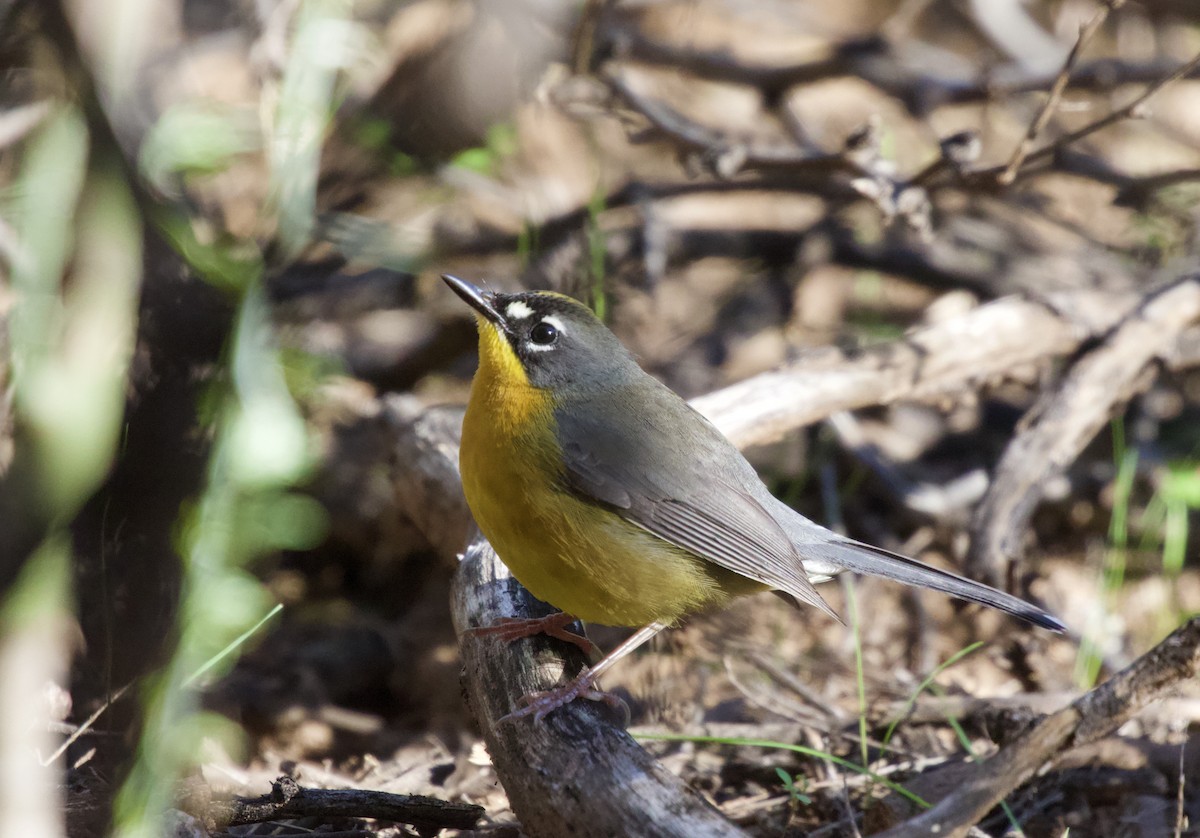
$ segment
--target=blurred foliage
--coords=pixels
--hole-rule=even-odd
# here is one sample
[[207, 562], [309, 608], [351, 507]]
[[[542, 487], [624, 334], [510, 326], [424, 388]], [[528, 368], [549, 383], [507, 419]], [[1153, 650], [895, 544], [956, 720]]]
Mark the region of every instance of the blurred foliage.
[[[90, 147], [89, 131], [78, 108], [60, 104], [27, 141], [13, 187], [0, 213], [15, 235], [8, 266], [14, 298], [8, 322], [13, 420], [18, 447], [3, 489], [10, 497], [24, 496], [23, 520], [0, 522], [14, 532], [29, 528], [33, 548], [28, 556], [3, 555], [3, 562], [23, 563], [0, 605], [0, 677], [11, 684], [57, 682], [70, 654], [60, 627], [71, 607], [69, 523], [105, 479], [119, 445], [123, 422], [127, 370], [133, 349], [136, 304], [142, 266], [139, 214], [112, 150]], [[2, 708], [22, 730], [11, 732], [31, 754], [43, 746], [38, 737], [46, 735], [45, 703], [29, 695], [21, 708]], [[0, 832], [21, 827], [24, 805], [34, 810], [40, 801], [8, 799], [30, 793], [27, 785], [6, 782], [0, 793]], [[36, 647], [38, 673], [2, 671], [4, 666], [22, 664], [16, 649]], [[0, 742], [17, 746], [8, 730], [0, 732]]]
[[[11, 203], [12, 223], [21, 244], [11, 267], [12, 283], [18, 299], [10, 322], [14, 396], [17, 415], [35, 449], [41, 503], [51, 510], [50, 518], [65, 523], [104, 478], [112, 458], [123, 414], [126, 369], [132, 349], [136, 298], [141, 269], [139, 219], [128, 189], [111, 160], [93, 159], [89, 173], [88, 132], [78, 112], [67, 106], [51, 117], [29, 145]], [[62, 280], [70, 263], [70, 283]]]
[[494, 176], [500, 174], [500, 168], [506, 158], [512, 157], [518, 150], [516, 129], [511, 123], [502, 122], [494, 125], [488, 130], [485, 145], [463, 150], [452, 158], [451, 165], [483, 175]]
[[288, 58], [279, 90], [274, 122], [268, 141], [269, 170], [271, 174], [272, 209], [278, 218], [278, 235], [281, 259], [295, 258], [311, 240], [316, 223], [316, 186], [319, 173], [320, 156], [326, 133], [340, 96], [337, 86], [338, 74], [364, 54], [367, 41], [367, 29], [347, 19], [353, 7], [353, 0], [308, 0], [299, 7]]
[[266, 551], [309, 548], [320, 542], [325, 533], [325, 512], [315, 500], [291, 489], [309, 476], [314, 463], [307, 429], [287, 388], [266, 301], [257, 282], [246, 290], [231, 339], [228, 380], [220, 383], [212, 429], [215, 436], [205, 491], [192, 509], [184, 512], [178, 541], [185, 565], [177, 647], [170, 662], [145, 688], [145, 727], [134, 768], [118, 798], [115, 819], [117, 836], [161, 836], [164, 812], [172, 805], [176, 779], [195, 762], [207, 737], [235, 743], [239, 730], [222, 717], [197, 711], [201, 683], [193, 686], [197, 673], [206, 672], [209, 679], [219, 677], [236, 662], [227, 649], [252, 626], [260, 625], [269, 600], [260, 582], [247, 569], [252, 560]]
[[248, 116], [229, 109], [221, 109], [207, 103], [183, 102], [172, 104], [150, 128], [140, 153], [140, 167], [148, 183], [164, 194], [179, 198], [183, 192], [175, 183], [179, 176], [214, 173], [224, 170], [233, 156], [258, 150], [261, 140], [257, 127]]
[[[144, 729], [135, 765], [117, 799], [114, 819], [115, 835], [144, 838], [163, 834], [165, 812], [173, 803], [176, 780], [197, 761], [206, 738], [234, 741], [239, 731], [221, 717], [197, 710], [201, 688], [230, 669], [237, 659], [230, 652], [275, 612], [261, 583], [248, 570], [254, 559], [267, 552], [308, 549], [323, 541], [327, 528], [325, 510], [315, 499], [294, 489], [311, 478], [315, 463], [312, 439], [289, 388], [289, 378], [310, 392], [325, 365], [302, 361], [293, 349], [288, 363], [279, 347], [263, 285], [265, 262], [255, 242], [226, 236], [210, 243], [200, 241], [193, 221], [176, 208], [163, 207], [155, 220], [196, 273], [240, 300], [223, 369], [216, 375], [202, 414], [213, 440], [204, 492], [182, 517], [176, 546], [185, 563], [177, 645], [170, 662], [144, 687]], [[299, 9], [267, 143], [272, 186], [267, 211], [276, 216], [280, 259], [291, 259], [308, 245], [315, 229], [316, 186], [320, 153], [336, 103], [338, 73], [360, 53], [365, 31], [345, 18], [353, 4], [344, 0], [311, 0]], [[256, 149], [253, 132], [229, 115], [195, 106], [168, 110], [150, 132], [140, 163], [149, 181], [162, 188], [177, 174], [222, 171], [236, 156]]]

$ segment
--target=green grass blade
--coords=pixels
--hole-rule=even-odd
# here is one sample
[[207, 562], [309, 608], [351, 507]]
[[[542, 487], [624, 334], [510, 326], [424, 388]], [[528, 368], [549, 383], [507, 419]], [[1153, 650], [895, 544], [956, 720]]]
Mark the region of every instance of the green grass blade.
[[734, 737], [708, 737], [677, 734], [655, 733], [651, 734], [639, 733], [633, 737], [641, 740], [691, 742], [702, 744], [716, 744], [738, 746], [767, 748], [790, 751], [826, 761], [852, 772], [865, 776], [922, 808], [929, 808], [931, 804], [902, 786], [863, 766], [829, 753], [801, 745], [758, 739]]
[[268, 622], [283, 610], [283, 604], [277, 604], [256, 623], [238, 636], [196, 670], [181, 683], [185, 688], [190, 686], [203, 675], [230, 655], [254, 635]]

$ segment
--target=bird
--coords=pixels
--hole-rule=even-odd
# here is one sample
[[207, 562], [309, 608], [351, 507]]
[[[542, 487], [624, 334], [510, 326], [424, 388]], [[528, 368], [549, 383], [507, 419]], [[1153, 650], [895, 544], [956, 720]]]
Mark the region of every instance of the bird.
[[773, 496], [743, 454], [706, 418], [639, 366], [633, 355], [587, 306], [572, 298], [549, 291], [497, 292], [448, 274], [441, 278], [474, 311], [478, 328], [479, 359], [463, 421], [459, 462], [463, 490], [476, 524], [514, 576], [530, 592], [559, 611], [546, 618], [512, 619], [473, 630], [510, 640], [543, 632], [579, 645], [595, 660], [595, 645], [567, 627], [575, 621], [639, 629], [624, 642], [562, 687], [523, 697], [506, 721], [533, 715], [535, 721], [578, 697], [612, 698], [597, 687], [599, 677], [640, 645], [689, 614], [724, 607], [737, 597], [770, 590], [838, 617], [814, 587], [846, 571], [889, 579], [997, 608], [1053, 632], [1066, 629], [1059, 619], [1014, 595], [823, 528]]

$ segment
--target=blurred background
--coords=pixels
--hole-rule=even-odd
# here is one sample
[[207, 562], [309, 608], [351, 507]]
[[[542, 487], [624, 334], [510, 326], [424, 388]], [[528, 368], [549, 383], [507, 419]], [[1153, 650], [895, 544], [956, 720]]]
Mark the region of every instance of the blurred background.
[[[1200, 6], [1188, 0], [584, 0], [0, 0], [0, 835], [408, 834], [403, 827], [344, 818], [209, 831], [183, 798], [262, 794], [282, 772], [313, 786], [419, 793], [485, 806], [480, 833], [521, 834], [461, 696], [448, 589], [470, 523], [452, 471], [458, 424], [474, 365], [475, 323], [437, 278], [446, 271], [501, 289], [550, 288], [588, 301], [653, 374], [690, 399], [783, 367], [821, 372], [828, 389], [810, 405], [756, 390], [740, 441], [774, 491], [818, 522], [1032, 597], [1071, 625], [1056, 638], [944, 599], [870, 581], [826, 588], [849, 628], [765, 596], [681, 626], [610, 677], [643, 729], [777, 739], [864, 759], [887, 765], [979, 755], [1124, 666], [1200, 609], [1200, 333], [1195, 290], [1200, 216]], [[1086, 753], [1061, 763], [983, 825], [988, 834], [1161, 835], [1200, 820], [1200, 690], [1191, 687]], [[862, 812], [877, 792], [787, 751], [662, 743], [649, 746], [753, 834], [856, 834], [845, 803]], [[607, 648], [623, 635], [600, 628], [592, 636]]]

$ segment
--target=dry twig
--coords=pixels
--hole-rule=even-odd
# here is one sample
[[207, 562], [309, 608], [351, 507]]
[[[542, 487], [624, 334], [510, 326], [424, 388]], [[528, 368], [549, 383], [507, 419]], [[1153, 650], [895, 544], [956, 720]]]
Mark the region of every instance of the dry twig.
[[1082, 28], [1049, 92], [1048, 96], [1015, 150], [1007, 166], [996, 180], [1002, 185], [1011, 185], [1037, 138], [1045, 128], [1065, 91], [1083, 48], [1091, 39], [1103, 24], [1112, 9], [1122, 4], [1124, 0], [1114, 0], [1098, 10], [1091, 20]]
[[[878, 37], [858, 38], [831, 45], [821, 57], [792, 64], [757, 64], [746, 61], [727, 50], [684, 48], [645, 35], [635, 23], [611, 23], [605, 37], [619, 47], [615, 51], [620, 58], [681, 70], [700, 79], [743, 85], [760, 89], [768, 102], [794, 87], [840, 77], [858, 77], [901, 102], [912, 116], [924, 117], [940, 106], [997, 100], [1016, 95], [1041, 92], [1054, 85], [1057, 77], [1038, 72], [1000, 81], [986, 76], [973, 80], [939, 76], [915, 67], [900, 58], [888, 39]], [[1068, 90], [1106, 92], [1127, 84], [1147, 84], [1156, 82], [1173, 69], [1161, 60], [1139, 62], [1113, 58], [1105, 58], [1074, 66], [1065, 84]]]
[[[1085, 138], [1117, 123], [1138, 116], [1143, 105], [1156, 94], [1172, 83], [1188, 76], [1200, 69], [1200, 52], [1190, 60], [1148, 85], [1142, 93], [1125, 105], [1094, 121], [1026, 155], [1024, 163], [1033, 162], [1049, 158]], [[995, 181], [1003, 184], [1007, 166], [997, 166], [975, 171], [969, 175], [969, 179], [975, 182]]]

